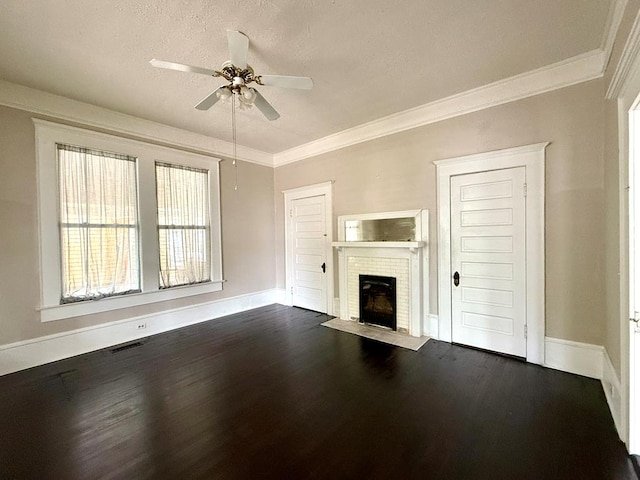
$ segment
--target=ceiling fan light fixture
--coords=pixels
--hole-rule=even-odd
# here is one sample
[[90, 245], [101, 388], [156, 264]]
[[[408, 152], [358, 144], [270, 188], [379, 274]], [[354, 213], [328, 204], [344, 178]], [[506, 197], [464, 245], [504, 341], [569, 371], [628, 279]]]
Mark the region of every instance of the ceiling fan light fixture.
[[243, 87], [242, 89], [241, 87], [241, 92], [242, 96], [246, 102], [253, 103], [256, 97], [256, 92], [253, 88], [249, 87]]
[[216, 91], [216, 95], [220, 101], [224, 102], [222, 103], [227, 103], [230, 98], [231, 98], [232, 92], [229, 88], [223, 87], [225, 88], [221, 88]]

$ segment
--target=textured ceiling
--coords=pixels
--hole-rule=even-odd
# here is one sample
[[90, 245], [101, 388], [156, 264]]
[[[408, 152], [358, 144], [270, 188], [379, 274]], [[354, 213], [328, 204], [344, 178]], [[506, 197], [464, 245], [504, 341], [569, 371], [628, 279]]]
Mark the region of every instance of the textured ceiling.
[[220, 79], [194, 74], [156, 69], [147, 63], [153, 58], [217, 69], [227, 58], [226, 29], [240, 30], [250, 38], [249, 62], [258, 74], [306, 75], [314, 78], [315, 88], [311, 91], [285, 90], [260, 86], [260, 91], [282, 115], [280, 119], [270, 123], [255, 109], [238, 113], [238, 143], [267, 152], [274, 153], [407, 109], [597, 49], [601, 44], [611, 0], [409, 0], [393, 2], [386, 0], [265, 0], [222, 2], [207, 0], [121, 0], [117, 1], [55, 0], [3, 0], [0, 4], [0, 79], [221, 139], [231, 140], [230, 105], [218, 104], [205, 113], [192, 107], [221, 83]]

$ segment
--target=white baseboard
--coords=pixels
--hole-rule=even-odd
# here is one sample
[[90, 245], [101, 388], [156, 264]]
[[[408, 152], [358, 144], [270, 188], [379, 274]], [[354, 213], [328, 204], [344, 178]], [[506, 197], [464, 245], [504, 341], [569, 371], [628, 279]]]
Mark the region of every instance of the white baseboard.
[[[275, 303], [286, 306], [292, 306], [291, 296], [287, 294], [287, 289], [279, 288], [275, 290]], [[340, 314], [339, 303], [339, 298], [334, 298], [333, 305], [333, 310], [326, 313], [339, 318]]]
[[618, 434], [621, 439], [625, 439], [622, 411], [622, 390], [620, 381], [606, 349], [602, 346], [558, 339], [545, 336], [545, 366], [551, 368], [600, 380]]
[[335, 317], [340, 318], [340, 299], [339, 297], [335, 297], [333, 303], [333, 310], [332, 315]]
[[622, 392], [621, 383], [614, 368], [610, 358], [606, 350], [603, 350], [603, 373], [601, 381], [606, 398], [617, 430], [619, 434], [620, 438], [624, 439], [623, 432], [622, 403]]
[[429, 324], [429, 336], [433, 338], [438, 339], [439, 337], [439, 319], [438, 315], [433, 314], [429, 314], [428, 318]]
[[[285, 289], [272, 289], [156, 313], [96, 326], [0, 346], [0, 375], [3, 375], [157, 334], [228, 315], [275, 303], [286, 304], [281, 301], [285, 296]], [[616, 427], [622, 439], [622, 393], [620, 381], [605, 349], [601, 346], [545, 337], [545, 366], [551, 368], [600, 380]], [[424, 334], [437, 339], [438, 327], [438, 315], [430, 314], [423, 321]], [[146, 325], [141, 330], [138, 325]]]
[[604, 349], [602, 346], [559, 339], [549, 337], [545, 337], [545, 359], [544, 366], [555, 369], [588, 377], [598, 379], [602, 379], [603, 365], [603, 355]]
[[438, 339], [438, 315], [434, 314], [428, 314], [423, 320], [422, 330], [424, 336], [428, 336], [434, 339]]
[[0, 375], [6, 374], [101, 349], [224, 316], [275, 303], [277, 296], [277, 289], [271, 289], [186, 307], [169, 310], [110, 323], [37, 338], [0, 346]]
[[279, 288], [275, 289], [275, 294], [276, 298], [275, 302], [282, 305], [288, 306], [292, 305], [291, 304], [287, 299], [286, 289], [282, 288]]

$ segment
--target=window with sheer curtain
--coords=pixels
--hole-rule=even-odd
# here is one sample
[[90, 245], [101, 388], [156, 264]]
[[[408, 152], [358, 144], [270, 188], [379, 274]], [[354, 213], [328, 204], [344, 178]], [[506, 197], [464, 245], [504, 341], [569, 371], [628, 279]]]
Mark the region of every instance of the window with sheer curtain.
[[220, 202], [220, 159], [174, 148], [34, 119], [37, 158], [40, 281], [40, 319], [45, 322], [158, 303], [223, 290]]
[[160, 262], [160, 270], [159, 274], [160, 288], [164, 288], [208, 282], [211, 278], [210, 256], [209, 193], [209, 174], [208, 170], [179, 165], [156, 162], [156, 181], [158, 228], [158, 238]]
[[59, 199], [61, 264], [62, 268], [62, 292], [61, 303], [69, 303], [86, 300], [90, 300], [140, 291], [136, 159], [129, 156], [62, 144], [58, 144]]

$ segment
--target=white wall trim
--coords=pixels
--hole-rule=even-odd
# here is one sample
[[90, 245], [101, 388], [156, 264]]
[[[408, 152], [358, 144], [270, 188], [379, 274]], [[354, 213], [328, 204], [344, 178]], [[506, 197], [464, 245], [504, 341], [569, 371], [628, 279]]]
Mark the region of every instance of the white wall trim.
[[601, 380], [603, 388], [615, 425], [621, 439], [622, 437], [623, 427], [622, 386], [607, 351], [603, 347], [602, 376]]
[[[202, 153], [232, 157], [233, 153], [233, 143], [139, 118], [57, 95], [0, 80], [0, 105], [18, 109], [93, 128], [103, 129], [113, 133], [130, 136], [166, 145], [197, 151]], [[237, 150], [237, 159], [266, 166], [273, 166], [273, 154], [238, 145]]]
[[502, 80], [401, 112], [339, 132], [335, 134], [274, 154], [274, 166], [277, 167], [356, 144], [392, 134], [518, 100], [601, 77], [603, 73], [605, 55], [602, 50], [597, 49], [560, 62]]
[[545, 149], [548, 143], [539, 143], [530, 145], [442, 160], [432, 162], [436, 165], [438, 224], [438, 286], [439, 324], [438, 333], [441, 340], [452, 342], [451, 307], [451, 256], [450, 245], [451, 239], [450, 216], [450, 180], [452, 176], [477, 172], [525, 166], [526, 171], [527, 194], [526, 209], [527, 226], [526, 231], [526, 242], [527, 328], [528, 332], [526, 359], [531, 363], [544, 364], [545, 306], [545, 256], [544, 235]]
[[635, 229], [632, 221], [634, 216], [631, 205], [635, 202], [638, 186], [634, 184], [633, 159], [636, 155], [636, 141], [632, 142], [631, 128], [635, 128], [635, 115], [630, 115], [631, 110], [637, 110], [637, 102], [640, 89], [640, 12], [638, 12], [607, 92], [607, 97], [616, 100], [618, 121], [618, 155], [619, 237], [619, 294], [620, 316], [618, 320], [620, 327], [620, 353], [621, 415], [621, 439], [625, 442], [630, 453], [637, 454], [640, 450], [640, 437], [637, 433], [638, 429], [634, 426], [638, 417], [638, 409], [633, 407], [636, 403], [637, 382], [631, 367], [635, 353], [634, 339], [629, 323], [632, 308], [634, 271], [633, 266], [636, 262], [633, 257], [633, 241]]
[[549, 337], [545, 337], [545, 367], [600, 380], [619, 437], [624, 441], [625, 435], [623, 392], [622, 386], [607, 351], [603, 346], [572, 341]]
[[333, 301], [333, 311], [331, 314], [332, 316], [340, 318], [340, 299], [339, 297], [335, 297]]
[[607, 351], [603, 346], [571, 341], [549, 337], [545, 337], [545, 367], [600, 380], [619, 437], [624, 441], [625, 433], [623, 394], [622, 386]]
[[[276, 167], [363, 142], [536, 95], [601, 77], [610, 51], [597, 49], [568, 59], [486, 85], [357, 126], [320, 139], [273, 154], [238, 145], [237, 159], [266, 166]], [[61, 96], [0, 80], [0, 105], [83, 125], [176, 147], [230, 158], [233, 153], [233, 143], [135, 117]], [[610, 14], [609, 29], [617, 28], [619, 5]], [[609, 48], [608, 33], [607, 40], [603, 39], [603, 46]]]
[[606, 96], [607, 99], [614, 99], [621, 96], [624, 87], [637, 60], [640, 49], [640, 12], [638, 12], [622, 52], [621, 56], [607, 89]]
[[426, 314], [423, 319], [423, 336], [428, 336], [434, 339], [438, 339], [438, 316], [434, 314]]
[[280, 304], [281, 305], [290, 306], [290, 303], [287, 303], [287, 300], [286, 289], [282, 288], [277, 288], [275, 289], [276, 295], [276, 300], [275, 298], [276, 303]]
[[608, 65], [620, 24], [623, 18], [628, 1], [629, 0], [614, 0], [610, 7], [607, 22], [603, 34], [600, 47], [604, 53], [603, 70], [603, 74]]
[[[78, 355], [151, 336], [157, 334], [229, 315], [280, 302], [279, 297], [285, 292], [280, 289], [271, 289], [208, 302], [130, 318], [118, 321], [13, 343], [0, 346], [0, 376]], [[545, 337], [546, 355], [545, 367], [601, 380], [606, 397], [617, 429], [621, 433], [621, 386], [606, 350], [601, 346]], [[424, 318], [425, 334], [437, 339], [438, 315], [430, 314]], [[139, 330], [138, 325], [147, 325]]]
[[603, 367], [603, 357], [604, 347], [596, 345], [566, 340], [549, 337], [545, 337], [545, 351], [544, 366], [555, 369], [596, 379], [602, 379]]
[[[185, 307], [173, 309], [99, 325], [0, 346], [0, 375], [3, 375], [127, 342], [228, 315], [275, 303], [277, 293], [275, 288]], [[146, 328], [138, 328], [139, 325], [146, 325]]]

